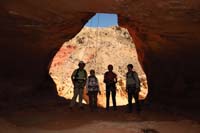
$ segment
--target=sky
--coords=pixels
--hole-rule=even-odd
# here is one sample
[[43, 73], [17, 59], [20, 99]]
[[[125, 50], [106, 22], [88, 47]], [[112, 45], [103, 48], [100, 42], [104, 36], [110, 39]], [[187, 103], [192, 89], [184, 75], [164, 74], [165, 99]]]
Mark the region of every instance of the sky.
[[110, 14], [100, 13], [96, 13], [96, 15], [91, 18], [86, 24], [85, 26], [92, 27], [107, 27], [114, 26], [118, 25], [118, 19], [116, 14]]

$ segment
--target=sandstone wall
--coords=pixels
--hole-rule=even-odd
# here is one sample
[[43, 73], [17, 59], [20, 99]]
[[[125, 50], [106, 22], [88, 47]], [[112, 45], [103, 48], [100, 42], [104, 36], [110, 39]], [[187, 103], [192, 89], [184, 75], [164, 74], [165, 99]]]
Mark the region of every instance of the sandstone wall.
[[19, 98], [20, 95], [32, 94], [33, 91], [40, 90], [44, 90], [45, 94], [56, 94], [51, 87], [54, 84], [48, 74], [48, 66], [56, 52], [61, 46], [63, 42], [68, 40], [78, 33], [87, 20], [96, 12], [116, 13], [120, 16], [119, 21], [120, 25], [128, 28], [134, 39], [139, 56], [140, 61], [147, 75], [150, 90], [150, 94], [155, 100], [167, 103], [171, 105], [176, 103], [179, 105], [191, 105], [195, 108], [194, 104], [199, 105], [199, 100], [198, 96], [200, 93], [199, 76], [200, 72], [199, 70], [200, 64], [198, 60], [200, 56], [199, 51], [199, 47], [200, 40], [199, 36], [200, 30], [200, 2], [197, 0], [170, 0], [166, 1], [158, 0], [139, 0], [135, 1], [131, 0], [77, 0], [70, 1], [62, 0], [53, 1], [47, 0], [38, 1], [26, 0], [16, 1], [18, 0], [2, 0], [0, 6], [0, 45], [1, 49], [0, 56], [0, 79], [1, 83], [0, 94], [1, 99], [11, 99], [14, 97]]

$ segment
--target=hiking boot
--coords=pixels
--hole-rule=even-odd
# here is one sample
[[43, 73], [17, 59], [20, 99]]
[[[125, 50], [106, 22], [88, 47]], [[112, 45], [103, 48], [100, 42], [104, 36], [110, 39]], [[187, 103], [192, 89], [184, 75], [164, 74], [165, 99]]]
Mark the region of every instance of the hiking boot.
[[106, 111], [109, 112], [109, 108], [106, 108]]
[[71, 107], [69, 107], [69, 110], [72, 111], [74, 109]]
[[84, 110], [84, 107], [82, 106], [79, 108], [82, 110]]
[[141, 110], [138, 110], [136, 111], [139, 116], [141, 114]]
[[89, 109], [91, 110], [89, 111], [94, 112], [94, 109], [92, 108]]
[[96, 112], [99, 112], [99, 110], [97, 109], [93, 110]]
[[126, 113], [132, 113], [132, 110], [127, 110]]

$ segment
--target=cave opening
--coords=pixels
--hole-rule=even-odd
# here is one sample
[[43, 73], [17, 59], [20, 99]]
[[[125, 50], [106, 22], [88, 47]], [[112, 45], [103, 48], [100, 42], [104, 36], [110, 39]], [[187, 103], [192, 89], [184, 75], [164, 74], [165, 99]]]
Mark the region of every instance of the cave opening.
[[[112, 64], [114, 67], [113, 71], [117, 74], [118, 78], [116, 99], [117, 105], [127, 105], [127, 94], [125, 86], [125, 80], [127, 69], [127, 64], [134, 64], [134, 69], [138, 74], [141, 81], [141, 90], [139, 95], [140, 99], [145, 99], [148, 92], [148, 88], [146, 76], [139, 62], [135, 46], [131, 36], [127, 29], [118, 26], [118, 19], [116, 14], [111, 14], [97, 13], [88, 21], [82, 29], [75, 37], [68, 41], [64, 43], [53, 59], [49, 72], [50, 75], [53, 79], [56, 84], [58, 95], [67, 99], [71, 99], [73, 95], [73, 85], [71, 81], [71, 74], [78, 66], [78, 61], [84, 61], [86, 64], [85, 68], [89, 76], [89, 72], [92, 68], [96, 71], [96, 75], [99, 81], [100, 89], [102, 94], [98, 96], [98, 103], [101, 107], [105, 107], [106, 101], [105, 86], [103, 82], [103, 76], [106, 71], [109, 64]], [[86, 91], [84, 91], [84, 102], [88, 104], [88, 96], [86, 95]], [[111, 104], [112, 107], [112, 100], [110, 100]]]

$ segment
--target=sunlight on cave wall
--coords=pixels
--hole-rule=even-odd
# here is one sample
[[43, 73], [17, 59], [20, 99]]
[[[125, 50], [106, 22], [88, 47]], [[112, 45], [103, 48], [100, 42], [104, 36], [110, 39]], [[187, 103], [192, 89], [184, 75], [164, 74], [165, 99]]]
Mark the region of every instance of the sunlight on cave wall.
[[[103, 107], [105, 107], [106, 99], [105, 90], [105, 86], [103, 82], [103, 75], [105, 71], [107, 71], [107, 64], [113, 64], [114, 68], [114, 72], [116, 72], [118, 76], [117, 91], [116, 100], [117, 98], [117, 105], [127, 105], [127, 94], [125, 90], [125, 75], [127, 71], [126, 65], [130, 63], [134, 64], [134, 68], [139, 74], [141, 82], [141, 86], [140, 99], [144, 99], [147, 95], [148, 91], [146, 76], [141, 67], [139, 63], [136, 51], [135, 46], [127, 30], [117, 26], [113, 27], [103, 28], [94, 28], [84, 27], [74, 38], [67, 42], [65, 42], [55, 56], [51, 65], [50, 74], [56, 83], [57, 85], [57, 90], [59, 95], [67, 99], [71, 99], [73, 95], [73, 86], [70, 78], [72, 73], [74, 69], [76, 69], [79, 61], [82, 60], [86, 63], [86, 69], [88, 73], [90, 69], [95, 69], [98, 78], [100, 83], [100, 87], [102, 94], [98, 96], [98, 104]], [[88, 97], [84, 93], [84, 99], [86, 104], [88, 101]]]

